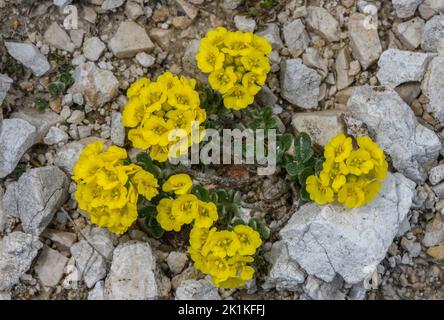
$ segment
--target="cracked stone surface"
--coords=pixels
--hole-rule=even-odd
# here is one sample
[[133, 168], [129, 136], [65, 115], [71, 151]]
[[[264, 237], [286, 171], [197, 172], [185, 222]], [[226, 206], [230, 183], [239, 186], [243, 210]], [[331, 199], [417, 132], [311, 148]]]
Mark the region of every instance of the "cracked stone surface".
[[332, 281], [337, 273], [342, 276], [345, 281], [352, 284], [362, 281], [373, 273], [378, 265], [384, 257], [398, 230], [400, 224], [406, 216], [410, 208], [414, 194], [415, 183], [398, 173], [388, 175], [379, 194], [368, 206], [352, 209], [347, 209], [339, 205], [332, 204], [324, 206], [319, 206], [314, 203], [305, 204], [296, 211], [287, 224], [280, 232], [283, 244], [287, 245], [289, 260], [297, 263], [309, 274], [328, 282]]
[[0, 292], [8, 290], [13, 286], [18, 283], [20, 278], [30, 267], [42, 245], [37, 236], [30, 235], [19, 231], [11, 233], [3, 238], [3, 239], [0, 243]]
[[412, 110], [400, 97], [395, 91], [387, 87], [382, 86], [376, 87], [364, 86], [354, 88], [352, 95], [349, 100], [347, 106], [353, 117], [365, 123], [378, 144], [392, 158], [393, 166], [407, 177], [419, 183], [426, 181], [428, 167], [437, 159], [441, 146], [440, 140], [435, 133], [418, 122]]
[[221, 300], [218, 290], [209, 280], [205, 279], [197, 280], [192, 279], [188, 280], [183, 280], [180, 285], [176, 290], [175, 295], [175, 300]]
[[428, 112], [432, 113], [437, 120], [442, 124], [444, 124], [444, 61], [444, 57], [435, 57], [430, 63], [424, 80], [422, 84], [422, 88], [424, 95], [428, 97], [429, 101], [425, 107]]
[[4, 198], [4, 205], [5, 213], [10, 216], [19, 217], [22, 223], [23, 230], [27, 233], [39, 236], [50, 222], [58, 209], [64, 204], [68, 197], [68, 189], [69, 181], [67, 177], [61, 170], [54, 166], [45, 167], [30, 169], [21, 176], [18, 181], [9, 184], [6, 190]]

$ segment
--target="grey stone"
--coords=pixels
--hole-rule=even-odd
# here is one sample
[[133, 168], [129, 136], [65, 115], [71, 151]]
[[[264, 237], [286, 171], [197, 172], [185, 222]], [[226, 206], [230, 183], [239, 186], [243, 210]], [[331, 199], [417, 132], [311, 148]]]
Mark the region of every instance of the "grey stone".
[[305, 66], [299, 59], [292, 59], [288, 60], [283, 60], [281, 63], [280, 79], [281, 83], [282, 97], [291, 103], [299, 107], [306, 109], [311, 109], [317, 107], [320, 89], [321, 76], [314, 70]]
[[122, 6], [125, 2], [125, 0], [104, 0], [102, 4], [102, 9], [105, 10], [110, 10], [118, 8]]
[[222, 7], [226, 10], [233, 10], [237, 8], [242, 2], [242, 0], [223, 0]]
[[431, 221], [427, 223], [425, 230], [424, 238], [422, 240], [422, 244], [427, 247], [430, 247], [438, 245], [444, 243], [444, 223], [440, 215], [436, 215], [436, 217]]
[[47, 110], [44, 112], [40, 112], [33, 108], [22, 108], [18, 107], [15, 112], [10, 115], [10, 118], [19, 119], [25, 120], [32, 125], [37, 129], [34, 143], [41, 143], [51, 127], [55, 126], [64, 122], [64, 118], [53, 111]]
[[401, 244], [402, 248], [403, 248], [409, 252], [410, 257], [418, 257], [421, 252], [421, 245], [420, 243], [413, 240], [408, 240], [407, 238], [403, 237], [401, 240]]
[[364, 70], [377, 61], [382, 52], [382, 48], [379, 37], [378, 32], [376, 28], [369, 27], [368, 22], [369, 24], [368, 18], [366, 15], [359, 13], [353, 13], [349, 19], [348, 26], [350, 41], [350, 45], [353, 55], [361, 64]]
[[278, 98], [271, 90], [267, 85], [264, 85], [256, 96], [255, 99], [258, 104], [264, 107], [269, 107], [273, 106], [277, 103], [279, 99]]
[[436, 15], [426, 22], [424, 29], [424, 32], [422, 36], [421, 48], [426, 51], [437, 52], [438, 47], [444, 43], [444, 15]]
[[286, 24], [283, 29], [283, 35], [285, 43], [292, 56], [296, 57], [303, 53], [308, 46], [310, 42], [309, 36], [305, 29], [305, 27], [301, 19], [296, 19], [290, 23]]
[[63, 7], [71, 3], [73, 1], [71, 0], [53, 0], [54, 5], [58, 6], [59, 7]]
[[340, 40], [340, 35], [339, 24], [337, 20], [325, 9], [321, 7], [309, 6], [307, 8], [307, 14], [306, 21], [307, 25], [317, 33], [327, 40], [333, 42]]
[[444, 0], [424, 0], [423, 5], [427, 6], [436, 13], [444, 13]]
[[9, 54], [16, 60], [22, 64], [26, 67], [30, 69], [35, 76], [39, 77], [43, 75], [50, 70], [50, 65], [47, 60], [45, 56], [41, 53], [35, 45], [28, 43], [8, 42], [4, 42]]
[[135, 57], [138, 63], [142, 66], [147, 68], [152, 66], [155, 62], [155, 57], [144, 52], [139, 52]]
[[398, 17], [401, 18], [408, 18], [414, 15], [415, 12], [417, 8], [422, 2], [422, 0], [392, 0], [393, 6], [395, 10]]
[[125, 6], [125, 13], [129, 19], [135, 21], [136, 19], [144, 14], [143, 9], [139, 4], [133, 1], [127, 1], [126, 5]]
[[255, 28], [256, 28], [256, 24], [255, 20], [246, 16], [242, 15], [238, 15], [234, 17], [234, 22], [237, 29], [243, 32], [254, 32]]
[[417, 81], [421, 82], [427, 69], [428, 64], [433, 57], [431, 54], [399, 50], [397, 49], [388, 49], [382, 53], [378, 62], [379, 69], [376, 75], [381, 84], [394, 88], [403, 83]]
[[54, 166], [47, 166], [38, 168], [30, 169], [20, 176], [19, 180], [8, 185], [5, 194], [4, 201], [5, 211], [7, 215], [19, 217], [22, 223], [23, 230], [27, 233], [39, 236], [51, 221], [58, 209], [64, 204], [68, 197], [68, 190], [69, 181], [67, 177], [61, 170]]
[[82, 122], [85, 118], [85, 114], [83, 111], [79, 110], [74, 110], [71, 115], [67, 120], [67, 122], [72, 124], [76, 124], [78, 125], [82, 123]]
[[421, 83], [419, 82], [407, 82], [396, 87], [395, 90], [402, 99], [409, 105], [411, 105], [414, 100], [421, 94]]
[[173, 273], [176, 274], [180, 273], [185, 267], [188, 261], [188, 257], [186, 253], [175, 251], [171, 251], [166, 260], [168, 266]]
[[283, 49], [284, 45], [280, 36], [280, 32], [279, 27], [277, 24], [273, 23], [269, 23], [264, 30], [257, 33], [257, 35], [263, 37], [267, 40], [274, 50], [278, 50]]
[[93, 289], [89, 291], [87, 299], [90, 300], [104, 300], [104, 281], [98, 281], [95, 285]]
[[304, 286], [304, 290], [309, 297], [314, 300], [345, 300], [346, 296], [340, 289], [342, 285], [341, 281], [336, 278], [330, 283], [327, 283], [312, 276], [308, 276], [306, 282]]
[[122, 116], [120, 112], [116, 112], [112, 114], [111, 119], [111, 140], [115, 145], [120, 146], [124, 146], [125, 140], [125, 129], [122, 123]]
[[116, 57], [121, 58], [134, 57], [138, 52], [147, 51], [152, 51], [155, 47], [153, 43], [146, 32], [144, 28], [132, 21], [123, 21], [119, 26], [116, 33], [109, 42], [108, 45], [110, 49]]
[[110, 272], [105, 281], [105, 299], [110, 300], [142, 300], [153, 299], [159, 296], [159, 286], [156, 280], [156, 259], [152, 252], [150, 244], [136, 241], [131, 241], [120, 245], [115, 249]]
[[283, 290], [297, 291], [305, 280], [305, 275], [298, 264], [290, 259], [288, 252], [287, 244], [283, 241], [274, 242], [271, 252], [271, 260], [272, 266], [264, 284], [262, 285], [263, 289], [267, 290], [275, 287], [278, 291]]
[[19, 231], [11, 233], [3, 238], [0, 243], [0, 291], [6, 291], [19, 282], [20, 277], [28, 270], [42, 245], [37, 236], [30, 235]]
[[436, 196], [440, 199], [444, 199], [444, 183], [440, 183], [440, 184], [433, 186], [432, 189]]
[[414, 50], [420, 46], [425, 24], [424, 20], [418, 17], [416, 17], [408, 21], [398, 24], [396, 31], [398, 35], [399, 40], [408, 48], [406, 49]]
[[348, 47], [344, 47], [338, 52], [335, 64], [336, 78], [336, 86], [337, 90], [341, 90], [346, 88], [350, 86], [354, 81], [354, 77], [349, 74], [351, 58], [350, 53]]
[[12, 300], [11, 299], [11, 294], [8, 292], [0, 292], [0, 301]]
[[42, 234], [42, 236], [51, 240], [56, 245], [59, 250], [69, 250], [73, 244], [77, 241], [77, 236], [75, 233], [63, 231], [52, 229], [46, 229]]
[[428, 97], [429, 101], [425, 106], [425, 109], [430, 113], [442, 124], [444, 123], [444, 61], [444, 57], [439, 56], [434, 58], [430, 63], [422, 84], [423, 94]]
[[418, 123], [416, 118], [412, 110], [399, 96], [395, 91], [387, 87], [379, 87], [363, 86], [355, 88], [348, 102], [348, 108], [351, 112], [353, 117], [366, 123], [369, 130], [370, 134], [374, 136], [378, 144], [391, 158], [394, 166], [397, 170], [416, 182], [420, 183], [425, 181], [427, 168], [438, 156], [441, 146], [441, 142], [435, 133], [429, 129]]
[[0, 178], [3, 178], [10, 174], [15, 168], [23, 155], [34, 143], [36, 136], [36, 128], [25, 120], [17, 119], [3, 119], [2, 129], [0, 133]]
[[66, 51], [73, 53], [75, 49], [75, 46], [71, 39], [65, 30], [60, 27], [57, 22], [53, 22], [44, 34], [44, 39], [46, 43], [58, 49]]
[[98, 228], [93, 228], [89, 237], [89, 242], [85, 240], [82, 240], [74, 244], [71, 248], [71, 253], [75, 260], [75, 264], [83, 279], [83, 280], [88, 288], [92, 288], [99, 281], [105, 278], [107, 271], [107, 260], [111, 258], [113, 253], [113, 242], [108, 233], [104, 229]]
[[94, 109], [99, 107], [112, 100], [118, 94], [119, 83], [118, 81], [111, 71], [98, 68], [92, 61], [78, 66], [75, 70], [73, 76], [75, 82], [68, 90], [69, 93], [81, 93], [84, 97], [86, 104]]
[[177, 300], [221, 300], [221, 298], [216, 287], [212, 283], [206, 279], [197, 280], [191, 279], [189, 280], [185, 280], [181, 282], [179, 287], [176, 289], [175, 298]]
[[45, 144], [52, 145], [57, 144], [62, 142], [65, 143], [67, 142], [69, 138], [68, 134], [64, 131], [57, 127], [51, 127], [48, 132], [43, 141]]
[[330, 283], [338, 273], [347, 283], [354, 284], [362, 281], [374, 272], [377, 266], [384, 257], [397, 232], [399, 225], [409, 211], [414, 193], [415, 183], [398, 173], [393, 174], [389, 173], [387, 179], [383, 181], [382, 191], [368, 205], [353, 209], [348, 209], [338, 204], [319, 206], [314, 203], [305, 204], [294, 214], [280, 233], [282, 240], [287, 246], [290, 260], [299, 264], [307, 273]]
[[313, 142], [321, 146], [325, 146], [325, 144], [339, 133], [345, 133], [345, 127], [341, 118], [344, 112], [333, 110], [326, 110], [322, 111], [295, 113], [292, 119], [292, 124], [298, 132], [306, 132], [310, 135]]
[[0, 234], [3, 233], [7, 219], [6, 214], [4, 210], [3, 201], [4, 190], [3, 189], [0, 184]]
[[91, 61], [96, 61], [99, 59], [103, 52], [106, 48], [105, 44], [97, 37], [93, 37], [86, 39], [83, 46], [83, 53], [86, 58]]
[[[7, 93], [10, 88], [10, 87], [13, 82], [13, 80], [6, 75], [2, 74], [0, 74], [0, 106], [1, 106], [3, 101], [6, 96]], [[1, 131], [1, 124], [0, 126], [0, 133]], [[1, 119], [0, 121], [1, 123]]]
[[194, 20], [198, 14], [199, 11], [195, 6], [184, 0], [176, 0], [176, 2], [185, 14], [192, 20]]
[[34, 269], [39, 279], [44, 286], [49, 287], [55, 287], [59, 283], [62, 278], [64, 273], [64, 269], [68, 261], [68, 258], [61, 254], [56, 250], [52, 249], [48, 246], [44, 246], [37, 260], [36, 265]]
[[429, 180], [432, 185], [435, 185], [439, 183], [443, 180], [444, 180], [444, 164], [440, 164], [440, 165], [434, 167], [429, 170], [429, 177], [428, 175]]

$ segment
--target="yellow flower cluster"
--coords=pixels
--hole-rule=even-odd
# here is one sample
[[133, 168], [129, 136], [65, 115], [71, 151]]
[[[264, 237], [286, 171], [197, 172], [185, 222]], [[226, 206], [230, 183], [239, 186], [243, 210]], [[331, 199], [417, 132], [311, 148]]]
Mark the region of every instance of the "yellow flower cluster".
[[177, 77], [170, 72], [166, 72], [158, 77], [156, 82], [152, 82], [147, 78], [142, 78], [132, 84], [127, 91], [128, 101], [123, 112], [123, 126], [131, 128], [127, 134], [134, 147], [141, 149], [149, 149], [150, 158], [164, 163], [168, 158], [171, 147], [179, 141], [187, 138], [186, 142], [177, 150], [172, 151], [174, 157], [178, 157], [186, 152], [191, 143], [192, 122], [196, 122], [198, 132], [194, 142], [198, 143], [202, 138], [203, 129], [198, 126], [206, 120], [206, 111], [200, 108], [200, 102], [199, 93], [195, 90], [196, 80], [183, 77]]
[[357, 138], [358, 149], [353, 150], [353, 145], [352, 138], [347, 137], [343, 134], [339, 134], [327, 143], [324, 150], [325, 161], [322, 170], [318, 176], [314, 175], [308, 177], [306, 181], [306, 189], [309, 194], [311, 199], [317, 204], [322, 205], [336, 201], [348, 208], [355, 208], [368, 204], [377, 194], [381, 188], [381, 181], [386, 178], [388, 165], [385, 159], [383, 151], [372, 139], [367, 136], [361, 136]]
[[137, 202], [139, 194], [150, 200], [158, 194], [158, 181], [152, 174], [133, 164], [125, 165], [122, 160], [127, 159], [127, 150], [111, 145], [105, 152], [103, 142], [97, 141], [85, 146], [73, 170], [74, 174], [73, 179], [77, 185], [75, 195], [79, 208], [87, 212], [90, 217], [92, 223], [108, 228], [112, 233], [123, 234], [138, 217]]
[[218, 219], [217, 207], [214, 203], [201, 201], [194, 195], [189, 193], [192, 188], [192, 180], [187, 174], [177, 174], [169, 177], [162, 187], [162, 191], [176, 194], [176, 199], [162, 198], [157, 206], [157, 220], [163, 229], [167, 231], [180, 231], [183, 225], [194, 223], [190, 236], [190, 245], [189, 252], [195, 264], [196, 269], [211, 275], [215, 285], [228, 288], [232, 288], [244, 285], [246, 281], [251, 279], [255, 270], [247, 264], [254, 261], [253, 256], [261, 243], [260, 234], [248, 226], [238, 225], [231, 231], [217, 231], [213, 225]]
[[192, 223], [194, 220], [194, 225], [208, 228], [212, 226], [213, 222], [218, 219], [217, 209], [214, 203], [201, 201], [194, 195], [189, 193], [192, 187], [192, 180], [187, 174], [178, 174], [177, 175], [173, 175], [163, 184], [162, 189], [165, 192], [172, 192], [177, 196], [175, 199], [165, 198], [161, 199], [156, 208], [157, 210], [157, 220], [163, 229], [167, 231], [180, 231], [183, 225]]
[[195, 224], [190, 234], [190, 245], [189, 252], [195, 264], [195, 268], [203, 272], [212, 276], [212, 280], [214, 285], [226, 288], [233, 288], [242, 286], [254, 276], [254, 269], [248, 264], [254, 261], [253, 256], [262, 243], [259, 233], [246, 225], [236, 225], [232, 231], [225, 230], [217, 231], [215, 227], [211, 228], [204, 228]]
[[197, 64], [200, 70], [205, 73], [210, 73], [209, 78], [209, 83], [213, 89], [217, 90], [223, 95], [225, 108], [238, 110], [243, 109], [253, 103], [254, 97], [259, 91], [261, 87], [265, 83], [267, 75], [270, 70], [270, 64], [267, 55], [271, 53], [272, 49], [267, 40], [250, 32], [244, 33], [240, 31], [231, 32], [221, 26], [208, 32], [206, 36], [201, 41], [199, 51], [196, 56]]

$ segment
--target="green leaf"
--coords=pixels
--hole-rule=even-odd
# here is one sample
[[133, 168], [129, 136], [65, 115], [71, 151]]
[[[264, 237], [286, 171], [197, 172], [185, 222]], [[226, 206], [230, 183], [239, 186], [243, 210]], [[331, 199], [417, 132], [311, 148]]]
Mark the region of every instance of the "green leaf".
[[192, 191], [193, 194], [195, 195], [202, 201], [208, 202], [210, 199], [209, 192], [207, 189], [200, 185], [194, 185]]
[[48, 103], [44, 98], [38, 97], [37, 97], [35, 101], [36, 108], [39, 112], [43, 113], [48, 107]]
[[306, 186], [302, 186], [300, 190], [300, 195], [302, 200], [307, 201], [311, 201], [310, 195], [309, 194], [305, 187]]
[[256, 218], [251, 218], [248, 225], [260, 234], [260, 235], [263, 240], [267, 240], [268, 239], [270, 235], [270, 231], [268, 227], [258, 219]]
[[305, 132], [301, 132], [296, 135], [294, 145], [295, 143], [296, 160], [302, 163], [304, 163], [308, 161], [312, 157], [314, 153], [311, 147], [311, 140], [310, 136], [306, 133]]
[[298, 179], [299, 183], [301, 186], [305, 186], [306, 179], [311, 175], [313, 175], [314, 172], [312, 167], [305, 167], [298, 175]]
[[291, 134], [287, 133], [286, 133], [281, 136], [280, 137], [278, 141], [278, 148], [279, 150], [284, 152], [288, 150], [290, 148], [293, 141], [293, 137]]
[[162, 175], [162, 170], [158, 166], [154, 164], [153, 160], [150, 158], [146, 152], [142, 152], [138, 154], [137, 154], [136, 158], [137, 162], [141, 165], [144, 170], [149, 172], [153, 174], [156, 178], [160, 178]]
[[233, 227], [237, 225], [246, 225], [246, 224], [242, 219], [238, 218], [237, 218], [233, 220], [231, 224], [232, 224]]
[[157, 214], [157, 210], [155, 206], [154, 205], [150, 205], [139, 209], [138, 213], [140, 218], [146, 218], [150, 216], [156, 216]]
[[285, 165], [285, 168], [289, 176], [298, 176], [300, 172], [302, 172], [303, 171], [305, 167], [301, 164], [298, 162], [293, 162], [290, 162]]
[[318, 175], [319, 175], [323, 168], [323, 165], [325, 160], [322, 156], [321, 158], [317, 159], [314, 166], [315, 174]]
[[155, 215], [149, 215], [145, 220], [145, 224], [151, 233], [153, 237], [158, 238], [162, 237], [165, 231], [160, 225], [157, 220], [157, 216]]

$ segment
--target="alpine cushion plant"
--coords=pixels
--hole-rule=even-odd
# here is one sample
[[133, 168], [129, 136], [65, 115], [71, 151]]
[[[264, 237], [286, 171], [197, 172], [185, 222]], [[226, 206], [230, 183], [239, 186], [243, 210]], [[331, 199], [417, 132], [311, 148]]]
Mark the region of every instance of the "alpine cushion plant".
[[351, 137], [347, 137], [342, 133], [333, 138], [325, 145], [324, 152], [325, 160], [323, 164], [322, 169], [318, 175], [311, 175], [306, 180], [306, 189], [310, 196], [311, 200], [320, 205], [324, 205], [336, 201], [348, 208], [355, 208], [368, 204], [378, 193], [382, 186], [381, 181], [386, 178], [388, 165], [381, 148], [368, 136], [361, 136], [357, 137], [357, 149], [353, 150], [353, 142]]
[[123, 234], [136, 220], [138, 216], [137, 205], [139, 194], [149, 200], [158, 195], [158, 180], [149, 172], [143, 170], [140, 166], [133, 164], [126, 164], [127, 154], [126, 150], [115, 146], [110, 146], [105, 152], [103, 142], [97, 141], [85, 146], [73, 170], [73, 179], [77, 185], [75, 195], [79, 208], [87, 212], [93, 224], [107, 228], [112, 232], [118, 234]]
[[[127, 91], [128, 101], [123, 112], [123, 126], [130, 128], [127, 136], [135, 148], [148, 149], [151, 158], [160, 162], [166, 162], [170, 153], [175, 157], [179, 157], [184, 154], [192, 142], [197, 143], [202, 139], [204, 129], [198, 127], [206, 120], [206, 111], [200, 107], [199, 93], [195, 90], [196, 80], [183, 77], [178, 77], [169, 72], [165, 72], [153, 83], [147, 78], [142, 78], [132, 84]], [[176, 144], [181, 138], [186, 138], [185, 144], [181, 145], [177, 150], [172, 150], [172, 146]], [[192, 136], [192, 125], [193, 121], [198, 124], [196, 137]], [[193, 138], [198, 141], [192, 141]]]
[[267, 56], [271, 53], [272, 49], [267, 40], [250, 32], [245, 33], [240, 31], [229, 31], [221, 26], [208, 32], [201, 42], [198, 54], [196, 56], [197, 64], [200, 70], [205, 73], [209, 73], [209, 83], [211, 87], [219, 92], [223, 95], [223, 101], [226, 108], [238, 110], [246, 108], [253, 103], [254, 97], [260, 90], [261, 86], [265, 84], [267, 75], [270, 70], [270, 64]]

